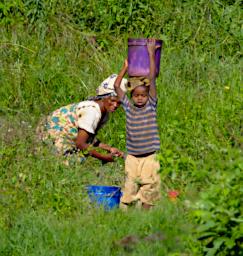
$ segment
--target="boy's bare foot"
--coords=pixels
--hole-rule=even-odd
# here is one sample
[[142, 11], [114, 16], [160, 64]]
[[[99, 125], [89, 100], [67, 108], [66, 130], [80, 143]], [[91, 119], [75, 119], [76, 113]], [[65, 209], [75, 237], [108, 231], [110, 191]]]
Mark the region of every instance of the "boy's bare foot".
[[119, 208], [124, 211], [127, 211], [128, 209], [128, 204], [120, 202]]
[[152, 205], [146, 204], [147, 203], [142, 203], [142, 204], [143, 209], [150, 210], [148, 209], [152, 208]]

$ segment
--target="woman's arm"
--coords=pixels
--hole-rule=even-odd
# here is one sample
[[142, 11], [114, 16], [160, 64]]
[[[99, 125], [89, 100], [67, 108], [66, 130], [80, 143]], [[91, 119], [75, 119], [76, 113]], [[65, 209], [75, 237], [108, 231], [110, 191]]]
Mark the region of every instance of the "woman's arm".
[[123, 152], [118, 149], [114, 147], [112, 147], [109, 145], [102, 143], [100, 143], [99, 146], [99, 148], [103, 149], [109, 152], [114, 156], [118, 157], [122, 157], [124, 156], [124, 152]]
[[[78, 149], [83, 150], [88, 149], [90, 145], [90, 144], [87, 143], [88, 140], [90, 135], [89, 134], [86, 130], [82, 129], [79, 129], [78, 134], [76, 141], [76, 145]], [[98, 152], [94, 149], [92, 149], [88, 151], [88, 153], [89, 155], [103, 161], [109, 162], [113, 162], [114, 161], [112, 153], [108, 154], [102, 154]]]

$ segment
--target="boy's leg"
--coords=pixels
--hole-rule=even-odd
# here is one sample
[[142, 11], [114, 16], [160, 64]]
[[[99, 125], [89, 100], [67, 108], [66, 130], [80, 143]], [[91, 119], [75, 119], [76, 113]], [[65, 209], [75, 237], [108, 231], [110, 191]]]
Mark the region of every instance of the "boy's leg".
[[138, 184], [137, 179], [137, 164], [138, 166], [137, 160], [136, 158], [130, 155], [128, 155], [125, 162], [125, 168], [126, 178], [123, 191], [123, 195], [121, 198], [121, 208], [125, 208], [122, 206], [127, 205], [135, 201], [137, 201]]
[[144, 158], [143, 164], [141, 172], [141, 176], [142, 184], [139, 191], [141, 200], [142, 202], [145, 206], [150, 205], [150, 206], [154, 205], [154, 203], [160, 199], [160, 195], [161, 191], [160, 190], [160, 186], [161, 182], [159, 173], [158, 172], [160, 168], [160, 165], [158, 160], [156, 160], [156, 155], [154, 154]]

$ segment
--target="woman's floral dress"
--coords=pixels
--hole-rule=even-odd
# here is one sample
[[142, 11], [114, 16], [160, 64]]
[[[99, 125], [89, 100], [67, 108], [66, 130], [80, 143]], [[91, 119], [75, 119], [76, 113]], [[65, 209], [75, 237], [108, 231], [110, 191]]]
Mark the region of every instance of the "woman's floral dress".
[[102, 118], [102, 117], [99, 105], [94, 101], [85, 101], [75, 104], [71, 104], [60, 108], [56, 110], [45, 119], [44, 124], [44, 128], [39, 134], [41, 139], [45, 142], [53, 144], [56, 153], [62, 155], [67, 155], [77, 153], [82, 159], [85, 155], [85, 151], [81, 151], [77, 149], [76, 144], [76, 140], [78, 133], [78, 129], [83, 129], [87, 131], [90, 135], [89, 142], [91, 146], [95, 136], [97, 132], [103, 125], [108, 119], [108, 115]]

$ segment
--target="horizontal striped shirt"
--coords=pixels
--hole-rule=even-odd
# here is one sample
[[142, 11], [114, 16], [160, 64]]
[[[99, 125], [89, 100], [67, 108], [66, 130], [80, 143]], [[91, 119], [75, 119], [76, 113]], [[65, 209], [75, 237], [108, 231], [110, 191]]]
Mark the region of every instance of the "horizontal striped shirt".
[[125, 111], [126, 115], [126, 145], [128, 154], [132, 155], [137, 156], [156, 151], [160, 150], [160, 142], [157, 122], [156, 120], [157, 98], [150, 97], [149, 95], [149, 99], [144, 107], [140, 108], [137, 107], [132, 104], [125, 94], [122, 100], [122, 105]]

